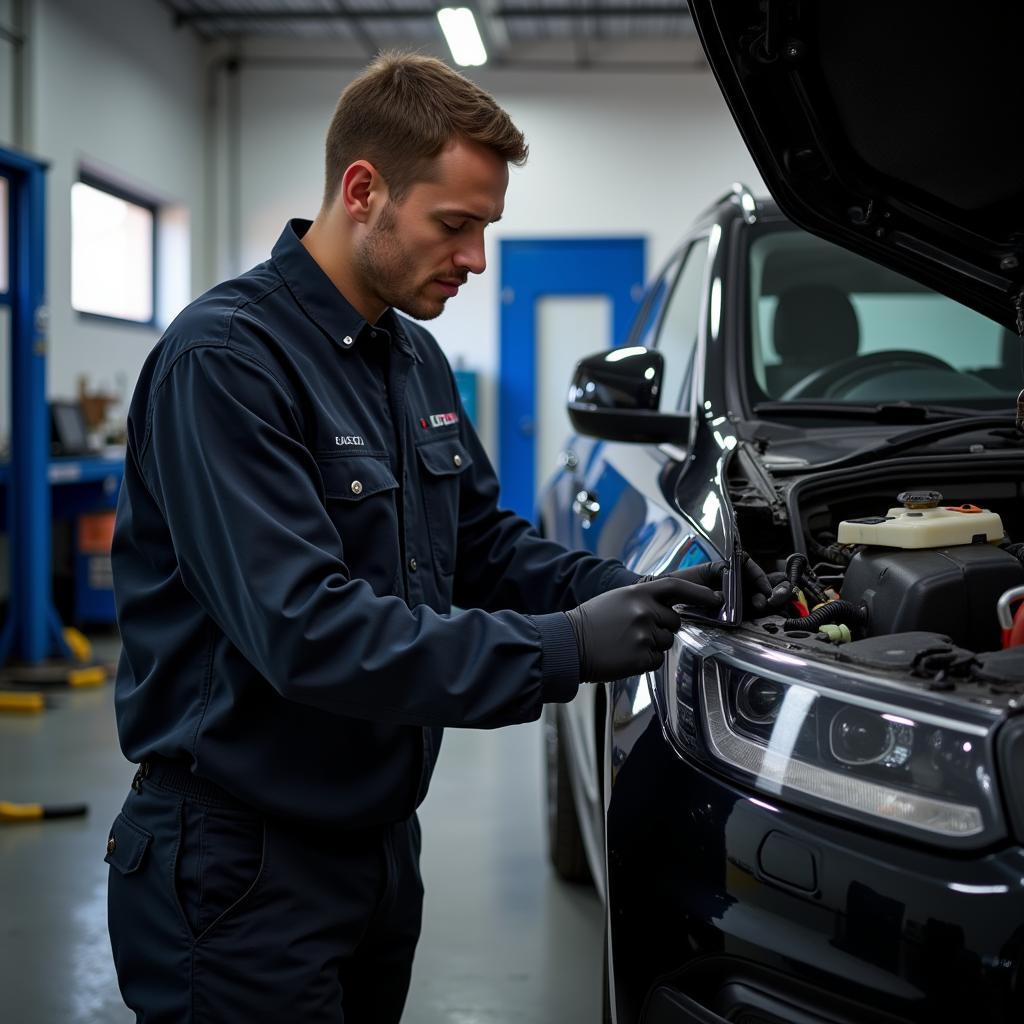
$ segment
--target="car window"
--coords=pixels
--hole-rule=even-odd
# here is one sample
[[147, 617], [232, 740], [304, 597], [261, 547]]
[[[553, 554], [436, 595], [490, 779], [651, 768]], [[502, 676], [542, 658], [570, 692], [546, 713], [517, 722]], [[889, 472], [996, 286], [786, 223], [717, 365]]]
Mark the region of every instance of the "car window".
[[766, 231], [749, 246], [751, 293], [751, 373], [760, 390], [771, 399], [792, 398], [861, 402], [917, 401], [980, 406], [1000, 405], [1022, 388], [1021, 341], [991, 320], [949, 298], [873, 262], [797, 229]]
[[676, 255], [663, 270], [656, 281], [648, 288], [639, 313], [630, 330], [627, 345], [651, 347], [665, 305], [665, 301], [679, 268], [682, 256]]
[[669, 299], [657, 335], [656, 346], [665, 358], [665, 375], [662, 388], [661, 410], [668, 411], [678, 408], [681, 403], [683, 386], [688, 381], [690, 367], [696, 345], [703, 302], [704, 282], [709, 243], [706, 237], [694, 242], [686, 253], [685, 260]]

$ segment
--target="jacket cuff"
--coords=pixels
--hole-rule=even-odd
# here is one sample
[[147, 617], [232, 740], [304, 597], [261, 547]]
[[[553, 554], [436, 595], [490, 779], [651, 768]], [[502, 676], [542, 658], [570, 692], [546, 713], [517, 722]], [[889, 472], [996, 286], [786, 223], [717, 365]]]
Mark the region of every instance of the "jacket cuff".
[[576, 696], [579, 685], [580, 656], [574, 631], [567, 616], [561, 612], [529, 616], [540, 634], [542, 647], [541, 656], [542, 680], [541, 678], [542, 702], [569, 702]]
[[603, 575], [601, 579], [602, 587], [600, 593], [605, 592], [634, 584], [640, 580], [642, 576], [628, 569], [620, 563], [614, 562]]

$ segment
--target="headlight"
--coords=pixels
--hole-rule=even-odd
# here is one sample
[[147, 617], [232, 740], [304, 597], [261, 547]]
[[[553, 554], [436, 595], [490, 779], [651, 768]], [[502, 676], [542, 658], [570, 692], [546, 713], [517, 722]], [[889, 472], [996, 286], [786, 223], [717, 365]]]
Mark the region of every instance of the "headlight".
[[790, 802], [925, 840], [967, 847], [989, 842], [1005, 833], [992, 768], [992, 732], [999, 718], [986, 710], [945, 702], [924, 690], [920, 694], [839, 666], [820, 663], [686, 625], [664, 668], [655, 676], [654, 697], [668, 738], [682, 755], [703, 760], [741, 783]]
[[745, 721], [755, 726], [771, 725], [776, 719], [785, 694], [784, 688], [773, 681], [751, 673], [744, 673], [737, 686], [736, 699], [738, 713]]
[[[913, 748], [914, 723], [896, 723], [893, 716], [863, 708], [843, 706], [833, 714], [829, 728], [829, 748], [832, 755], [838, 762], [848, 766], [864, 766], [876, 764], [891, 767], [901, 766], [907, 763]], [[942, 743], [941, 730], [935, 734]]]

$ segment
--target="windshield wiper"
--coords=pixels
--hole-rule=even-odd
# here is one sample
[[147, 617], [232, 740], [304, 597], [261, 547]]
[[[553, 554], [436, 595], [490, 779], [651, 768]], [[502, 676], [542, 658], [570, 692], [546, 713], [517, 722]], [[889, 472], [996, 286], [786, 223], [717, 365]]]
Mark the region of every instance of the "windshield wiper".
[[921, 445], [963, 433], [982, 431], [995, 434], [1008, 441], [1022, 443], [1024, 438], [1016, 429], [1014, 416], [1008, 414], [976, 414], [939, 422], [931, 423], [917, 429], [900, 432], [882, 442], [872, 443], [834, 461], [816, 466], [820, 469], [853, 465], [880, 457], [886, 458]]
[[805, 400], [782, 401], [775, 400], [757, 403], [753, 408], [754, 414], [763, 415], [802, 418], [834, 417], [838, 418], [867, 420], [882, 424], [920, 423], [968, 418], [977, 414], [972, 410], [960, 407], [906, 402], [866, 404]]

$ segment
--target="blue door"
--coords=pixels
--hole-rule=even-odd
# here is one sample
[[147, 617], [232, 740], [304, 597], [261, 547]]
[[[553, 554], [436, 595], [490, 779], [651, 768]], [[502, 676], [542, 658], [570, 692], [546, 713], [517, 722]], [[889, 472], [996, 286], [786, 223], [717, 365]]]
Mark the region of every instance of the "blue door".
[[[572, 358], [624, 341], [642, 295], [645, 270], [645, 239], [633, 238], [501, 240], [501, 302], [499, 381], [499, 468], [502, 486], [502, 505], [532, 520], [538, 471], [545, 475], [553, 466], [538, 463], [538, 411], [537, 394], [567, 396]], [[549, 366], [558, 366], [557, 380], [547, 379]], [[578, 308], [579, 331], [574, 329], [574, 308]]]

